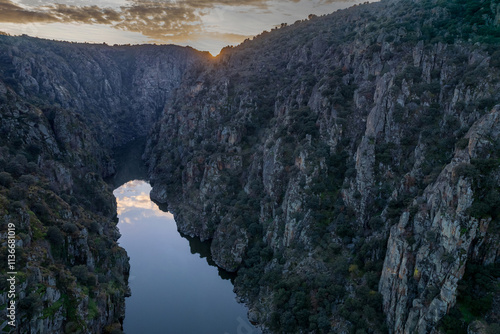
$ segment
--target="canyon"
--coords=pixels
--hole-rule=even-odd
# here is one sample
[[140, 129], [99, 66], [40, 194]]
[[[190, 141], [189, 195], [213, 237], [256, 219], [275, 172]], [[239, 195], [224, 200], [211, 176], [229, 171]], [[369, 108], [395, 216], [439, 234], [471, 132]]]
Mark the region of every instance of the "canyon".
[[[499, 38], [500, 6], [497, 2], [389, 0], [361, 5], [266, 32], [235, 47], [227, 47], [217, 56], [178, 46], [112, 46], [58, 42], [27, 37], [0, 36], [0, 220], [2, 224], [2, 256], [6, 255], [7, 223], [16, 221], [20, 301], [18, 329], [23, 333], [120, 332], [129, 270], [127, 253], [117, 245], [116, 205], [108, 179], [116, 172], [114, 153], [140, 137], [148, 138], [143, 156], [152, 188], [151, 198], [174, 214], [180, 233], [210, 241], [212, 258], [219, 267], [236, 273], [235, 292], [249, 309], [249, 319], [268, 333], [421, 333], [456, 332], [485, 333], [499, 329], [500, 227], [498, 223], [500, 203], [500, 47]], [[7, 285], [0, 292], [1, 305], [7, 302]]]

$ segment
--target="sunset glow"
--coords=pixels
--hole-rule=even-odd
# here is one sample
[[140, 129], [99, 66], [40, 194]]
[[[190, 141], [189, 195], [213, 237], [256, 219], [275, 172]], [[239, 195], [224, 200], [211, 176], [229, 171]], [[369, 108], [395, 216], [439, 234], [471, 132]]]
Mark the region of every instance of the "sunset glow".
[[139, 44], [150, 43], [188, 45], [203, 51], [209, 51], [215, 56], [224, 46], [239, 44], [245, 39], [284, 23], [290, 24], [311, 14], [322, 15], [363, 2], [356, 0], [315, 0], [311, 1], [303, 0], [280, 1], [272, 0], [129, 0], [60, 0], [47, 2], [39, 0], [0, 0], [0, 31], [14, 35], [26, 34], [32, 36], [51, 39], [81, 42], [119, 44]]

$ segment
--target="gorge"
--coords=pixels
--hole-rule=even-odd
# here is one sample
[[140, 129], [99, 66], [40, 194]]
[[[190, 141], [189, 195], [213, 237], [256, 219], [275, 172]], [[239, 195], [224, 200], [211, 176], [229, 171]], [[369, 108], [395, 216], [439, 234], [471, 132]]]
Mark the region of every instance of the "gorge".
[[[499, 329], [500, 228], [498, 223], [500, 203], [500, 7], [498, 1], [384, 0], [309, 19], [262, 34], [235, 47], [224, 48], [217, 58], [193, 49], [174, 46], [116, 46], [64, 43], [26, 37], [0, 36], [0, 216], [2, 240], [2, 262], [6, 263], [6, 224], [16, 221], [19, 282], [18, 330], [23, 333], [120, 333], [130, 270], [126, 252], [117, 244], [116, 205], [109, 178], [116, 173], [116, 152], [142, 136], [147, 138], [142, 156], [152, 188], [151, 198], [174, 215], [180, 233], [209, 242], [212, 259], [220, 268], [236, 273], [235, 292], [249, 308], [248, 318], [268, 333], [465, 333], [485, 333]], [[0, 304], [7, 303], [6, 285], [1, 285]]]

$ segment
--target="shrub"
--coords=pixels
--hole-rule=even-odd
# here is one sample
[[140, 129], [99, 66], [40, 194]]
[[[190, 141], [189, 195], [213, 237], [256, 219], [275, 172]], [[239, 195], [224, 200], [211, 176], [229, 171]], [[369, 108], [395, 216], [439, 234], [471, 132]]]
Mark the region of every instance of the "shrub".
[[384, 222], [380, 216], [376, 216], [371, 218], [368, 224], [370, 228], [374, 230], [378, 230], [382, 228], [384, 223]]
[[466, 178], [474, 178], [478, 176], [479, 172], [476, 168], [476, 167], [470, 164], [466, 163], [462, 163], [455, 167], [455, 172], [458, 177], [462, 176]]
[[5, 186], [3, 187], [8, 187], [12, 184], [13, 180], [13, 178], [10, 173], [6, 172], [1, 172], [0, 175], [0, 185]]
[[90, 223], [89, 232], [93, 233], [98, 234], [100, 230], [101, 229], [100, 224], [95, 221], [93, 221]]
[[498, 68], [500, 68], [500, 51], [496, 51], [491, 55], [490, 62], [490, 66]]
[[39, 295], [35, 293], [31, 293], [30, 295], [25, 297], [25, 298], [20, 299], [19, 304], [20, 309], [24, 310], [26, 313], [28, 317], [28, 319], [31, 319], [35, 314], [39, 312], [41, 307], [42, 307], [42, 303], [41, 299]]
[[26, 198], [27, 192], [24, 188], [18, 185], [14, 185], [9, 191], [9, 198], [16, 201], [20, 201]]
[[16, 177], [18, 177], [24, 174], [25, 172], [25, 167], [28, 163], [27, 159], [24, 155], [18, 154], [15, 158], [6, 165], [5, 170], [6, 171], [10, 173]]
[[36, 179], [33, 175], [29, 175], [29, 174], [27, 175], [22, 175], [19, 179], [19, 181], [27, 185], [28, 186], [34, 185], [36, 183]]
[[86, 265], [78, 265], [71, 268], [71, 271], [73, 275], [77, 280], [79, 282], [82, 284], [87, 285], [87, 282], [89, 275], [88, 269]]
[[63, 226], [62, 228], [64, 232], [69, 233], [67, 234], [72, 234], [76, 233], [79, 229], [78, 228], [74, 223], [66, 222]]
[[49, 210], [46, 205], [45, 202], [41, 201], [42, 202], [38, 202], [34, 203], [31, 207], [31, 210], [36, 214], [39, 219], [47, 217], [49, 213]]
[[36, 158], [42, 151], [42, 149], [40, 145], [36, 143], [31, 143], [33, 144], [29, 144], [27, 148], [28, 153], [34, 158]]
[[456, 146], [459, 149], [464, 149], [468, 146], [469, 140], [468, 138], [461, 138], [461, 139], [457, 141]]
[[60, 230], [55, 226], [50, 226], [48, 229], [47, 234], [47, 238], [52, 245], [57, 246], [62, 245], [64, 242], [64, 237]]
[[471, 206], [468, 210], [468, 214], [469, 214], [474, 217], [478, 218], [482, 218], [486, 216], [490, 210], [491, 209], [489, 205], [485, 203], [481, 202], [479, 202], [476, 200]]

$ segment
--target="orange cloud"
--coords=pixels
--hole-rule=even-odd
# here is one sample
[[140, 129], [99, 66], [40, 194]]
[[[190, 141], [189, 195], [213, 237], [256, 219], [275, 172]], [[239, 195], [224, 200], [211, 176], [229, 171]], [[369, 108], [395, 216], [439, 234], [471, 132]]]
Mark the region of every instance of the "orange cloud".
[[49, 13], [45, 11], [35, 10], [27, 10], [15, 4], [8, 0], [0, 0], [0, 22], [19, 23], [42, 22], [56, 22], [58, 18], [56, 18]]
[[[108, 8], [97, 5], [90, 5], [98, 0], [86, 0], [87, 5], [82, 5], [82, 1], [73, 1], [69, 4], [48, 3], [36, 0], [0, 0], [0, 23], [19, 24], [79, 24], [104, 26], [127, 32], [136, 33], [146, 37], [152, 42], [202, 45], [204, 49], [214, 50], [230, 43], [237, 44], [257, 33], [251, 24], [243, 20], [243, 29], [239, 29], [238, 23], [233, 20], [224, 18], [224, 13], [238, 13], [238, 15], [246, 15], [254, 20], [254, 26], [261, 26], [263, 22], [255, 17], [262, 15], [268, 15], [277, 10], [276, 4], [283, 3], [278, 0], [141, 0], [122, 1], [126, 4], [120, 7]], [[359, 0], [304, 0], [289, 0], [285, 3], [309, 5], [314, 7], [335, 2], [359, 2]], [[231, 25], [236, 28], [236, 33], [229, 33], [227, 28], [221, 29], [221, 22], [226, 23], [231, 20]], [[220, 15], [215, 24], [210, 26], [210, 18]], [[250, 35], [244, 35], [248, 31]]]
[[172, 2], [160, 1], [145, 1], [141, 0], [131, 1], [129, 6], [123, 6], [118, 10], [110, 8], [102, 8], [98, 6], [80, 6], [61, 4], [52, 4], [35, 7], [22, 7], [9, 0], [0, 0], [0, 22], [19, 23], [68, 23], [101, 24], [107, 25], [117, 29], [140, 33], [152, 39], [162, 41], [167, 40], [172, 41], [185, 39], [187, 35], [203, 32], [201, 18], [207, 9], [212, 8], [218, 4], [263, 6], [266, 1], [258, 0], [243, 0], [232, 2], [228, 0], [209, 1], [201, 0], [192, 0]]

